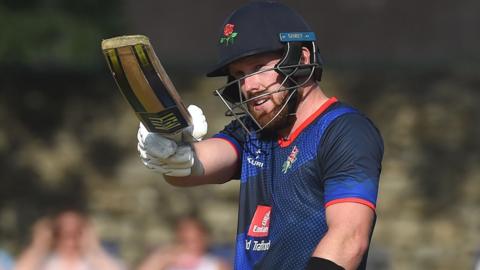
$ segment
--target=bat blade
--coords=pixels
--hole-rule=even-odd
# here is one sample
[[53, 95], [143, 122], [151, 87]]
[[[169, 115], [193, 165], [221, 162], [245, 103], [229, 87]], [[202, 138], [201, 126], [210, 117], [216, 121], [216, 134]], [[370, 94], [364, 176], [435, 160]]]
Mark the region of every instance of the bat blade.
[[132, 35], [130, 36], [121, 36], [103, 40], [101, 46], [109, 67], [120, 91], [124, 97], [134, 110], [138, 118], [150, 132], [160, 133], [168, 135], [173, 135], [178, 133], [185, 128], [191, 125], [191, 118], [182, 100], [162, 65], [155, 53], [153, 48], [148, 38], [142, 35]]

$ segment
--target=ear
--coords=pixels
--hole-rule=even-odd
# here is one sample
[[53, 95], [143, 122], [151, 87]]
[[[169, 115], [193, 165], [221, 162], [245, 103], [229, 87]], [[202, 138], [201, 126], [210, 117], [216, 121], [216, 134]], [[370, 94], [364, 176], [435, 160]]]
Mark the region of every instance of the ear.
[[301, 59], [301, 63], [304, 64], [310, 64], [311, 56], [311, 54], [310, 50], [306, 47], [302, 46]]

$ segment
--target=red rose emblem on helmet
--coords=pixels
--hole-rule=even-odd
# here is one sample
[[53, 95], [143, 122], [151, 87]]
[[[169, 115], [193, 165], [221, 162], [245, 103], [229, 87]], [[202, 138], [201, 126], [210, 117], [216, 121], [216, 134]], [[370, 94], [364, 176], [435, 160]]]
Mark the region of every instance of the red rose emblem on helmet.
[[228, 37], [229, 36], [232, 34], [234, 29], [234, 25], [232, 24], [226, 24], [224, 28], [224, 36]]
[[235, 25], [231, 24], [226, 24], [224, 27], [223, 34], [224, 36], [220, 38], [220, 42], [222, 45], [224, 42], [227, 47], [229, 44], [234, 42], [235, 38], [238, 34], [237, 32], [234, 32], [234, 29]]

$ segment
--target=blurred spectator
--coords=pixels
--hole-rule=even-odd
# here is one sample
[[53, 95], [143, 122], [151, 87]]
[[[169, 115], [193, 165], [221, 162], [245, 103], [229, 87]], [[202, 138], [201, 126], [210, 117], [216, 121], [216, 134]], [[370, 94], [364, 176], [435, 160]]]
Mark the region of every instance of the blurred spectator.
[[78, 212], [69, 210], [60, 213], [53, 221], [47, 218], [44, 218], [36, 222], [33, 227], [31, 244], [22, 252], [15, 266], [15, 270], [118, 270], [123, 269], [121, 263], [108, 254], [102, 247], [98, 237], [94, 231], [92, 225], [84, 215]]
[[206, 227], [199, 219], [192, 217], [185, 217], [178, 220], [175, 229], [175, 243], [165, 247], [161, 247], [153, 251], [140, 265], [139, 270], [225, 270], [231, 268], [225, 261], [208, 253], [209, 237], [208, 231]]
[[6, 252], [2, 250], [0, 250], [0, 270], [12, 270], [13, 268], [13, 261], [10, 255]]

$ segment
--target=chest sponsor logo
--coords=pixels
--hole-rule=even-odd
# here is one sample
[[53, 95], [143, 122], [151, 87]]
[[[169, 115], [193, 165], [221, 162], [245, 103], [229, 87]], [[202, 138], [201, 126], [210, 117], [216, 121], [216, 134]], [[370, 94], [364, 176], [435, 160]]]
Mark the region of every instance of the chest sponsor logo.
[[269, 240], [267, 241], [263, 240], [259, 241], [253, 240], [246, 240], [245, 243], [245, 249], [247, 250], [260, 251], [264, 251], [269, 250], [271, 241]]
[[255, 157], [249, 156], [247, 158], [247, 162], [253, 166], [261, 168], [263, 168], [264, 164], [264, 163], [259, 160], [261, 152], [261, 150], [257, 150], [255, 153]]
[[250, 225], [247, 236], [258, 237], [264, 237], [268, 236], [270, 223], [270, 219], [271, 207], [269, 206], [258, 205], [255, 212], [251, 222]]
[[285, 175], [292, 166], [293, 164], [297, 159], [297, 156], [299, 152], [299, 149], [296, 147], [298, 146], [294, 146], [291, 153], [290, 154], [285, 162], [283, 163], [282, 170], [282, 171]]

